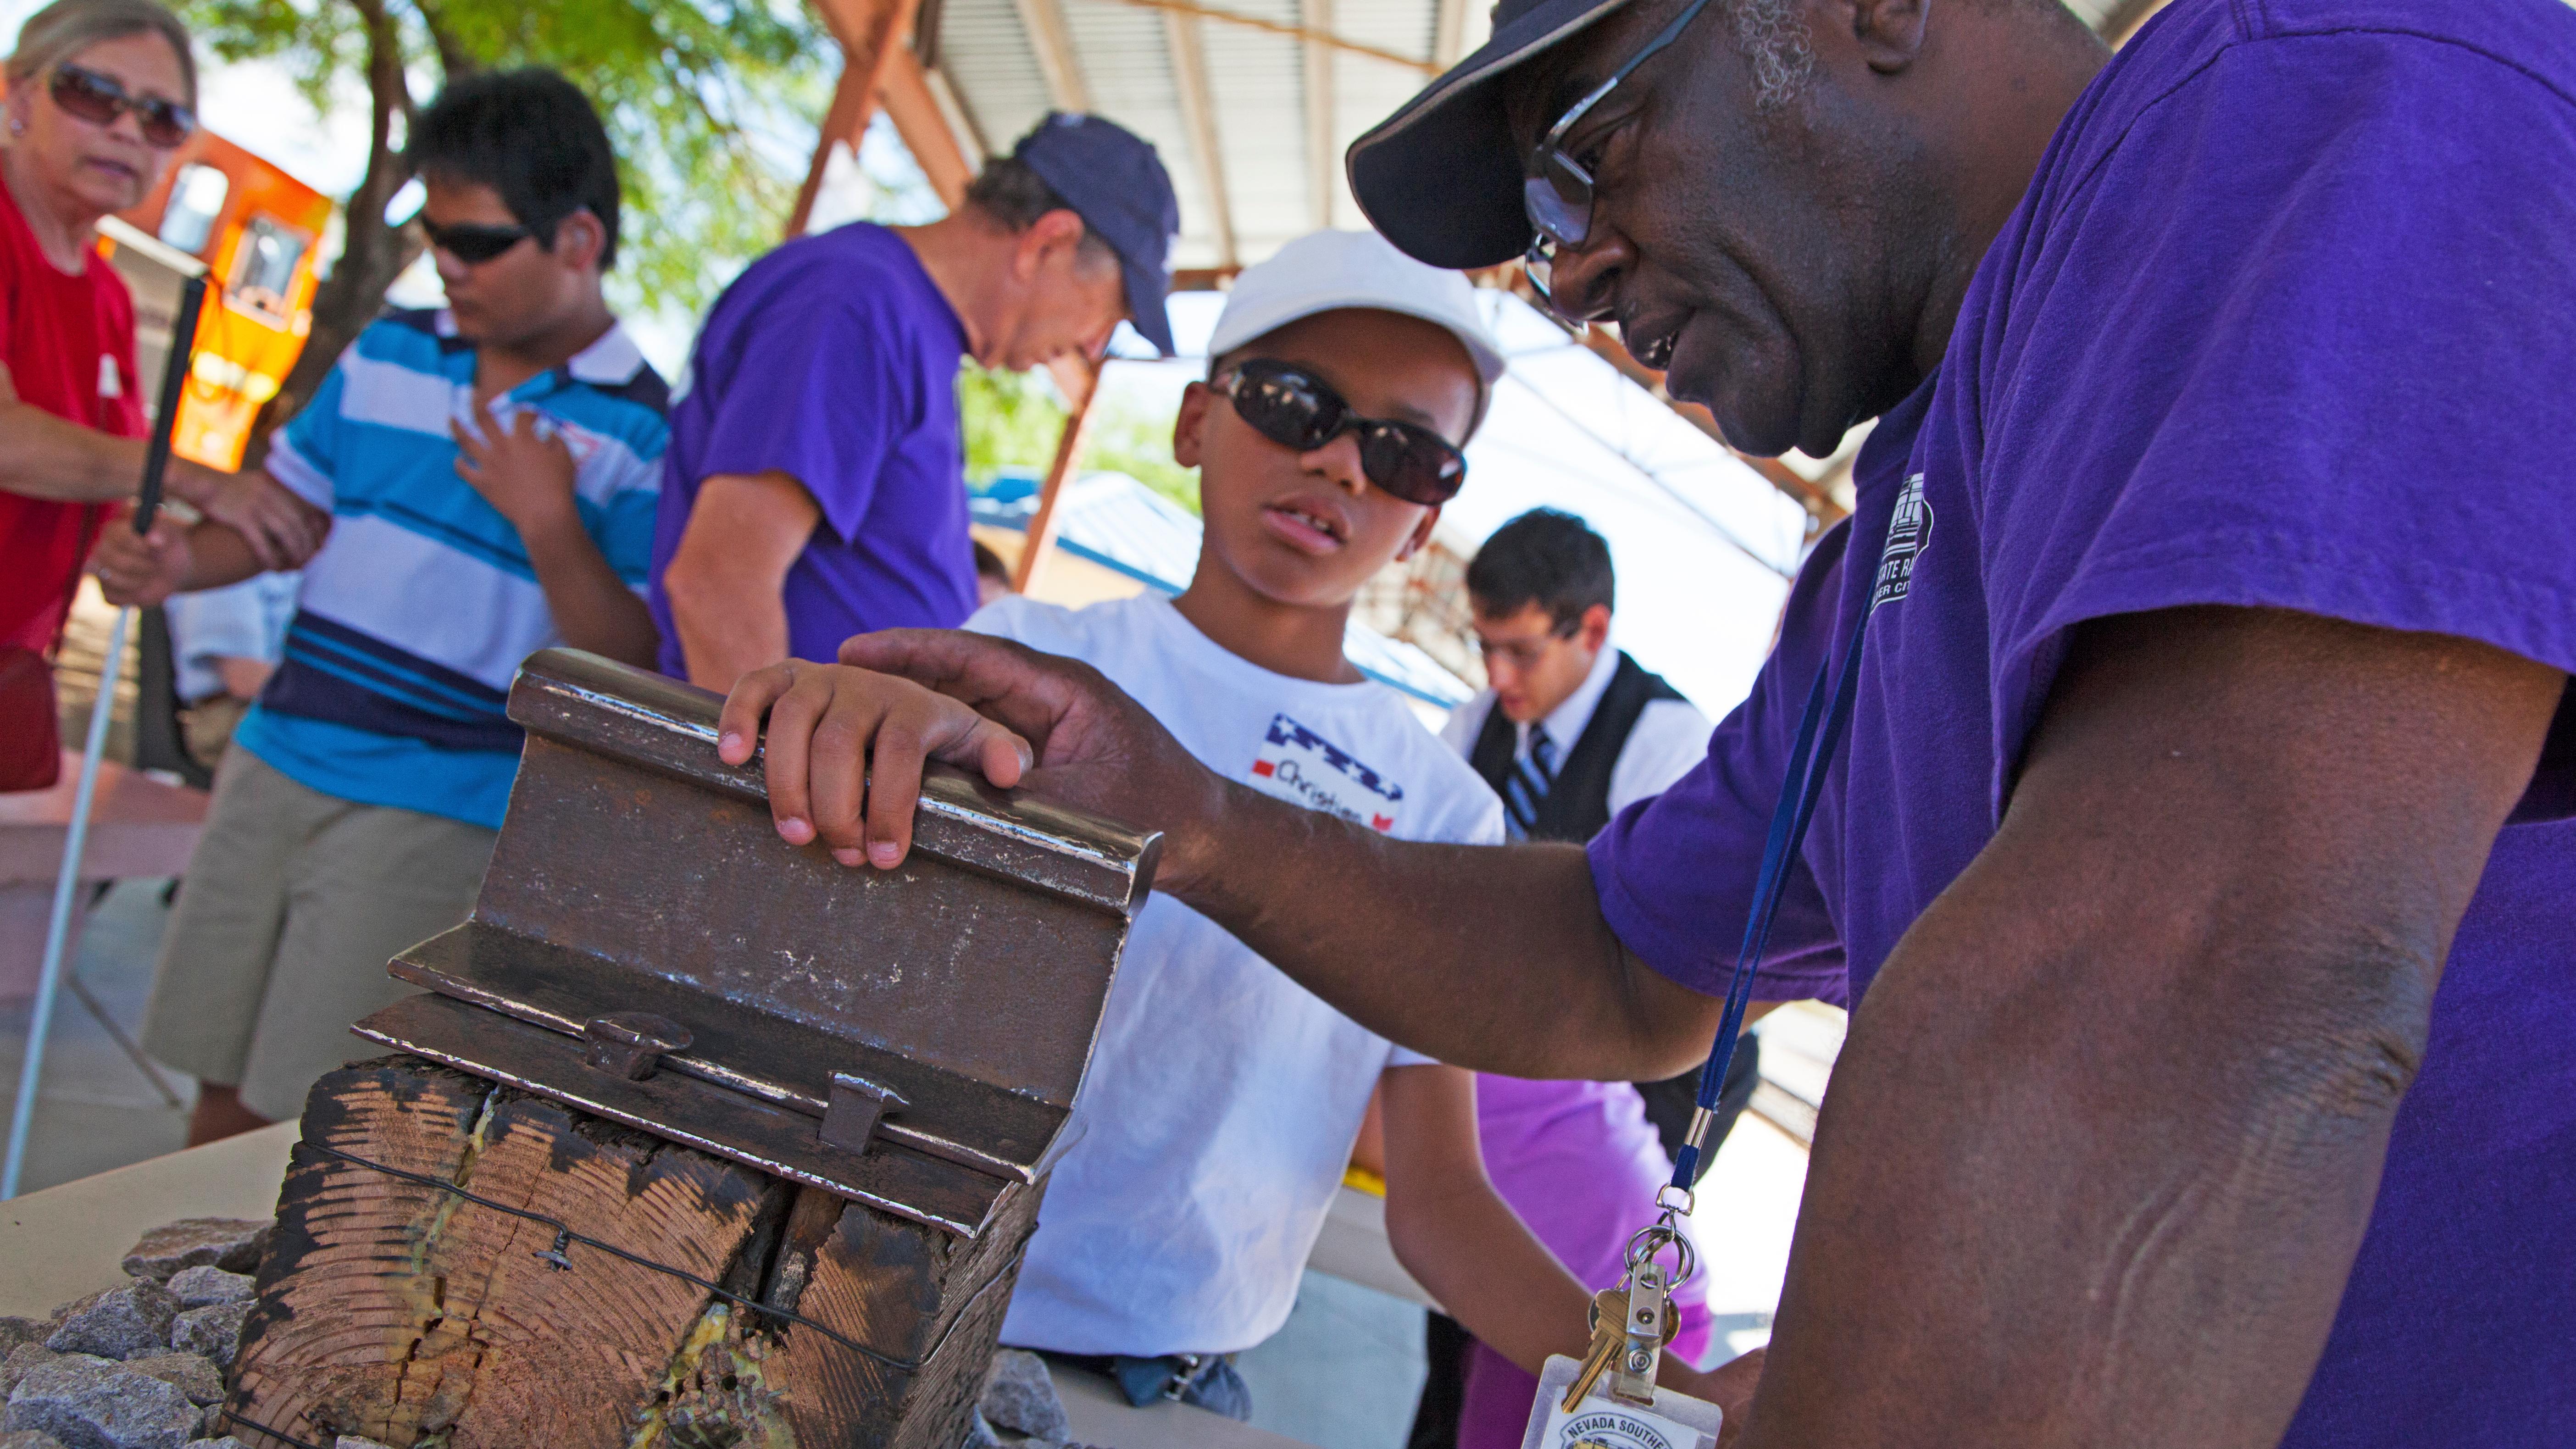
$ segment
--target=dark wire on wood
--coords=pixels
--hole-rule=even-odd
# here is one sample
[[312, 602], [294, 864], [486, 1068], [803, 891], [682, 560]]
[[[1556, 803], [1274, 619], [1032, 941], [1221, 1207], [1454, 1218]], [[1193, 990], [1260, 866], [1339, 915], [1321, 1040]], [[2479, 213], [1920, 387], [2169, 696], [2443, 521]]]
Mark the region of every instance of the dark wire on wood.
[[[456, 1197], [481, 1208], [526, 1220], [554, 1230], [553, 1246], [531, 1255], [558, 1271], [574, 1271], [564, 1249], [576, 1243], [646, 1269], [685, 1281], [728, 1303], [757, 1314], [801, 1326], [891, 1370], [912, 1375], [933, 1362], [991, 1288], [1010, 1278], [1026, 1254], [1025, 1245], [963, 1303], [929, 1350], [916, 1359], [901, 1359], [864, 1345], [811, 1318], [738, 1295], [705, 1278], [578, 1233], [558, 1219], [490, 1199], [438, 1179], [377, 1162], [335, 1148], [299, 1141], [291, 1151], [316, 1153], [370, 1171]], [[223, 1411], [224, 1420], [298, 1449], [328, 1449], [242, 1417], [228, 1408]]]

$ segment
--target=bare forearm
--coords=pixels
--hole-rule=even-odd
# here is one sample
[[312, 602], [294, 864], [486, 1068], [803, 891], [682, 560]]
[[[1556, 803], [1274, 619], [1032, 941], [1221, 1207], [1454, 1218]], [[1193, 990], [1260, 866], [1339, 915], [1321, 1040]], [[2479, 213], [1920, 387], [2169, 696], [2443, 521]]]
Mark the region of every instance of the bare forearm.
[[681, 645], [690, 682], [709, 689], [728, 690], [741, 675], [789, 656], [789, 632], [783, 601], [775, 589], [761, 589], [757, 582], [733, 578], [703, 580], [689, 587], [670, 586], [669, 593], [674, 628]]
[[212, 522], [200, 522], [187, 531], [189, 566], [175, 592], [193, 592], [223, 587], [244, 581], [266, 571], [244, 538], [232, 528]]
[[619, 576], [573, 513], [521, 528], [522, 538], [556, 624], [569, 645], [640, 667], [654, 666], [660, 638], [645, 603]]
[[1704, 1055], [1721, 1003], [1673, 985], [1625, 952], [1601, 915], [1586, 854], [1575, 846], [1476, 847], [1398, 841], [1239, 787], [1230, 787], [1214, 858], [1226, 863], [1179, 885], [1176, 892], [1311, 990], [1364, 1025], [1423, 1053], [1473, 1069], [1540, 1078], [1648, 1079], [1684, 1070]]
[[790, 638], [783, 598], [786, 577], [820, 521], [820, 507], [798, 480], [780, 471], [752, 475], [711, 474], [703, 483], [663, 580], [691, 683], [726, 692], [745, 674], [789, 657]]
[[[140, 483], [146, 447], [143, 440], [113, 436], [87, 428], [25, 403], [0, 402], [0, 489], [31, 497], [70, 502], [113, 502], [133, 495]], [[220, 475], [174, 458], [167, 476], [170, 493], [195, 503]]]
[[[1923, 1426], [1940, 1425], [1936, 1443], [2003, 1449], [2074, 1444], [2264, 1449], [2276, 1443], [2315, 1362], [2366, 1223], [2393, 1115], [2424, 1028], [2423, 960], [2248, 958], [2227, 947], [2140, 994], [2139, 963], [2112, 944], [2070, 945], [1997, 970], [1998, 923], [2028, 905], [1958, 896], [1955, 887], [1888, 961], [1841, 1057], [1815, 1150], [1784, 1303], [1750, 1443], [1771, 1446], [1923, 1444]], [[2350, 1006], [2321, 1017], [2315, 1004], [2349, 991]], [[1958, 962], [1980, 961], [1976, 987], [1963, 989]], [[2230, 976], [2253, 990], [2209, 990]]]
[[1436, 1192], [1390, 1192], [1386, 1221], [1390, 1245], [1409, 1273], [1469, 1332], [1526, 1371], [1537, 1375], [1550, 1353], [1581, 1357], [1587, 1350], [1586, 1313], [1590, 1294], [1483, 1182], [1453, 1184]]
[[1446, 1065], [1419, 1064], [1391, 1069], [1381, 1077], [1387, 1234], [1400, 1263], [1470, 1332], [1534, 1375], [1551, 1352], [1579, 1355], [1585, 1351], [1587, 1292], [1496, 1193], [1483, 1163], [1479, 1137], [1476, 1081], [1471, 1073]]
[[1911, 927], [1870, 988], [1823, 1111], [1775, 1339], [1744, 1449], [1918, 1445], [2045, 1447], [2271, 1449], [2314, 1370], [2370, 1213], [2392, 1122], [2421, 1055], [2440, 967], [2500, 823], [2526, 783], [2564, 678], [2482, 646], [2249, 611], [2180, 611], [2090, 626], [2072, 651], [1997, 837]]
[[[902, 630], [852, 637], [838, 651], [846, 670], [777, 669], [745, 683], [726, 707], [727, 760], [747, 759], [751, 725], [769, 709], [765, 768], [782, 834], [893, 868], [910, 840], [912, 794], [904, 785], [926, 753], [1165, 833], [1155, 887], [1208, 914], [1292, 978], [1386, 1037], [1457, 1065], [1524, 1077], [1630, 1079], [1672, 1075], [1702, 1058], [1723, 1003], [1671, 983], [1626, 953], [1602, 917], [1584, 851], [1576, 846], [1478, 847], [1402, 842], [1226, 781], [1190, 754], [1149, 713], [1088, 666], [961, 630]], [[881, 787], [868, 791], [864, 827], [846, 760], [858, 740]], [[817, 728], [845, 721], [840, 763], [808, 757]]]

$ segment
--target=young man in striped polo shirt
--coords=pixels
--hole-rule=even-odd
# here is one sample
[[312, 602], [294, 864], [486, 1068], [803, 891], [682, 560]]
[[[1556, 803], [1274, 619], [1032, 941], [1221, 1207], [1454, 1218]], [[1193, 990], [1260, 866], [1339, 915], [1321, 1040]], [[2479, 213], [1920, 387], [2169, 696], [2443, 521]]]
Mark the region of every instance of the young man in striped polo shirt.
[[[503, 714], [506, 686], [528, 652], [562, 642], [649, 667], [658, 639], [641, 597], [665, 441], [666, 389], [605, 306], [600, 277], [615, 256], [619, 187], [606, 133], [585, 97], [559, 74], [527, 69], [454, 84], [414, 124], [411, 155], [428, 191], [422, 217], [448, 297], [447, 310], [390, 315], [360, 334], [307, 407], [272, 442], [265, 468], [279, 483], [334, 516], [331, 536], [307, 564], [283, 663], [237, 731], [162, 954], [144, 1036], [149, 1051], [201, 1080], [192, 1143], [297, 1113], [310, 1081], [351, 1054], [347, 1023], [400, 994], [383, 970], [391, 954], [462, 919], [472, 905], [517, 764], [521, 733]], [[239, 534], [203, 522], [102, 548], [98, 568], [112, 599], [141, 601], [242, 579], [257, 570]]]

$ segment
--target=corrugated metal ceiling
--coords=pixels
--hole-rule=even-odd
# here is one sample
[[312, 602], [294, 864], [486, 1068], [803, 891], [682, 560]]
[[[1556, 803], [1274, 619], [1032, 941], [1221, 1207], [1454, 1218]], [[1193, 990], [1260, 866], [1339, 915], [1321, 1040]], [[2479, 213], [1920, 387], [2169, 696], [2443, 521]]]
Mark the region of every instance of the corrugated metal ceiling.
[[[942, 0], [937, 63], [985, 140], [999, 148], [1028, 129], [1050, 108], [1089, 109], [1119, 122], [1156, 145], [1173, 177], [1182, 212], [1182, 238], [1173, 260], [1181, 268], [1227, 267], [1259, 261], [1285, 241], [1321, 226], [1364, 225], [1343, 181], [1340, 155], [1350, 142], [1417, 90], [1436, 61], [1481, 43], [1487, 21], [1463, 0], [1232, 0], [1196, 15], [1121, 0]], [[1235, 23], [1223, 14], [1311, 32], [1417, 59], [1416, 67]], [[1205, 125], [1215, 144], [1203, 147], [1186, 71], [1193, 53], [1204, 77]]]
[[[1167, 0], [939, 0], [935, 54], [940, 69], [984, 141], [1005, 148], [1051, 109], [1094, 110], [1153, 142], [1173, 177], [1182, 212], [1182, 236], [1173, 261], [1180, 268], [1224, 268], [1258, 262], [1286, 241], [1319, 227], [1365, 225], [1346, 188], [1340, 157], [1350, 142], [1416, 92], [1430, 72], [1483, 42], [1491, 23], [1479, 0], [1181, 0], [1177, 9]], [[2154, 8], [2154, 0], [2064, 0], [2089, 25], [2119, 36]], [[1261, 22], [1415, 59], [1415, 67], [1238, 22]]]

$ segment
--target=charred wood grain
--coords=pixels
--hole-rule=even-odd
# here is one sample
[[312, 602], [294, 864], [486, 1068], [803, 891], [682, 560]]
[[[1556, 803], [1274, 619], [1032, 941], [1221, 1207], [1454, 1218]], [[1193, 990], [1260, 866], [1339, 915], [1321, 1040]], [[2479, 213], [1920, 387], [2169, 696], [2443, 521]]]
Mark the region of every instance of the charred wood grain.
[[[278, 1231], [261, 1269], [230, 1404], [243, 1418], [322, 1443], [347, 1433], [398, 1446], [729, 1449], [862, 1445], [947, 1449], [962, 1440], [1042, 1188], [1013, 1186], [984, 1234], [963, 1239], [414, 1057], [363, 1062], [324, 1077], [307, 1101], [304, 1142], [431, 1180], [415, 1183], [301, 1146], [282, 1188]], [[916, 1371], [876, 1362], [813, 1328], [734, 1306], [678, 1272], [798, 1314], [901, 1363], [932, 1357]], [[524, 1211], [677, 1271], [645, 1266], [572, 1242]], [[448, 1184], [516, 1212], [469, 1201], [434, 1184]], [[547, 1260], [560, 1247], [569, 1272]]]
[[[963, 1441], [974, 1401], [998, 1338], [1023, 1246], [1034, 1229], [1042, 1184], [1009, 1192], [981, 1236], [964, 1240], [809, 1189], [801, 1193], [782, 1248], [772, 1299], [900, 1361], [931, 1360], [910, 1373], [851, 1354], [817, 1335], [788, 1336], [779, 1377], [806, 1390], [789, 1400], [788, 1414], [802, 1444], [853, 1443], [896, 1449], [946, 1449]], [[817, 1437], [855, 1430], [853, 1439]]]

